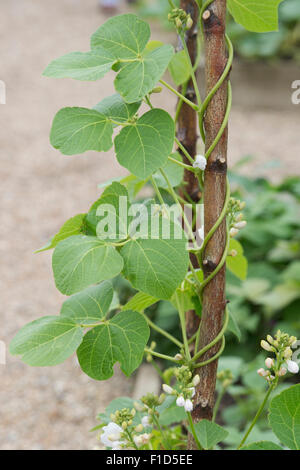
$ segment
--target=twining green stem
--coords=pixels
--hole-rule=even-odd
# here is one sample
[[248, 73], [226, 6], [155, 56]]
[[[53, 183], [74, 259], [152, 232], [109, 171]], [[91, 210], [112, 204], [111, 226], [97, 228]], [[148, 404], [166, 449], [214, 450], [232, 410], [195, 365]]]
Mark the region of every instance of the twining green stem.
[[183, 346], [183, 343], [178, 340], [172, 335], [166, 331], [162, 329], [150, 320], [145, 313], [142, 312], [142, 314], [150, 327], [154, 330], [156, 331], [167, 338], [172, 342], [178, 346], [180, 348], [184, 347]]
[[152, 110], [153, 108], [153, 106], [151, 102], [149, 97], [146, 95], [145, 97], [145, 101]]
[[220, 357], [224, 350], [225, 346], [225, 337], [223, 333], [222, 339], [222, 343], [220, 348], [218, 352], [213, 356], [205, 361], [199, 363], [193, 364], [195, 363], [192, 363], [192, 367], [195, 369], [205, 366], [213, 362]]
[[194, 162], [194, 160], [186, 149], [182, 144], [177, 137], [175, 137], [175, 141], [177, 145], [186, 157], [190, 162], [192, 165]]
[[188, 419], [190, 427], [192, 433], [197, 446], [199, 450], [203, 450], [203, 447], [201, 445], [196, 433], [194, 423], [190, 412], [187, 412]]
[[126, 435], [127, 433], [128, 438], [132, 445], [133, 445], [134, 449], [138, 450], [138, 448], [134, 441], [134, 440], [131, 435], [130, 431], [127, 428], [125, 431]]
[[170, 161], [177, 164], [177, 165], [182, 167], [187, 170], [193, 173], [197, 172], [196, 171], [192, 166], [185, 164], [184, 163], [169, 156], [168, 159]]
[[173, 357], [159, 353], [150, 349], [146, 348], [144, 350], [145, 354], [146, 353], [162, 359], [169, 361], [174, 362], [178, 364], [178, 360]]
[[165, 207], [165, 203], [162, 196], [160, 191], [156, 183], [154, 178], [151, 175], [151, 182], [155, 191], [156, 194], [163, 208]]
[[[179, 118], [180, 113], [182, 108], [183, 102], [182, 98], [180, 98], [177, 105], [175, 117], [174, 119], [175, 123], [176, 124]], [[186, 96], [185, 95], [188, 87], [188, 82], [187, 82], [182, 85], [182, 90], [181, 88], [182, 95]]]
[[244, 444], [255, 425], [260, 416], [263, 411], [266, 404], [272, 392], [275, 388], [277, 384], [275, 383], [271, 385], [270, 385], [268, 390], [263, 401], [256, 414], [250, 426], [247, 431], [242, 440], [237, 448], [238, 451], [243, 445]]
[[160, 425], [158, 418], [157, 418], [154, 413], [152, 416], [153, 422], [156, 426], [159, 432], [161, 433], [163, 446], [164, 446], [165, 450], [171, 450], [172, 448], [172, 447], [167, 437], [163, 431]]
[[161, 78], [160, 83], [164, 86], [174, 94], [191, 107], [196, 111], [200, 110], [199, 109], [198, 105], [194, 103], [187, 98], [179, 92], [169, 84], [163, 80]]
[[193, 357], [192, 360], [195, 361], [216, 344], [224, 337], [224, 334], [227, 328], [229, 320], [229, 315], [228, 308], [226, 308], [225, 311], [225, 318], [223, 326], [219, 333], [212, 342], [207, 345], [197, 352], [196, 353]]
[[182, 332], [183, 339], [186, 358], [188, 358], [188, 360], [191, 360], [191, 355], [189, 350], [189, 346], [186, 329], [185, 318], [185, 313], [183, 308], [182, 307], [181, 302], [178, 296], [177, 292], [175, 292], [175, 297], [178, 310]]
[[222, 389], [219, 393], [216, 400], [213, 412], [212, 422], [215, 422], [220, 405], [223, 398], [225, 394], [226, 390], [226, 389], [222, 387]]
[[186, 42], [185, 37], [183, 32], [180, 32], [179, 34], [183, 47], [183, 49], [188, 60], [190, 69], [190, 73], [194, 88], [196, 95], [198, 107], [196, 108], [199, 109], [201, 105], [201, 97], [198, 85], [194, 67], [193, 66], [188, 49]]

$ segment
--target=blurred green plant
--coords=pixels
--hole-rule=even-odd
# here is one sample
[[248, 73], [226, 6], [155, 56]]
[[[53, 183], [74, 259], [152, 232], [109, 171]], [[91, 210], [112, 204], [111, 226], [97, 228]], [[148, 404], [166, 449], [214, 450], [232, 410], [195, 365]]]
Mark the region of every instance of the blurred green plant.
[[[228, 33], [234, 45], [236, 52], [242, 57], [249, 59], [270, 59], [274, 58], [291, 59], [300, 62], [300, 4], [299, 0], [284, 0], [279, 6], [279, 31], [264, 33], [258, 35], [247, 30], [237, 23], [228, 14]], [[157, 0], [149, 2], [148, 0], [141, 0], [138, 4], [139, 14], [144, 17], [159, 19], [162, 25], [167, 28], [171, 28], [166, 19], [170, 9], [168, 0]], [[175, 3], [179, 4], [179, 0]]]

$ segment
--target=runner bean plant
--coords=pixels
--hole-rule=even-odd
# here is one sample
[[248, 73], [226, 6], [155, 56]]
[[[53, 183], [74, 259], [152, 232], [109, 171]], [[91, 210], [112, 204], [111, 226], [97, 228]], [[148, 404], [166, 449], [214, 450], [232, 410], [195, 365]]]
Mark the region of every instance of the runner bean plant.
[[[91, 81], [100, 80], [109, 72], [115, 74], [114, 85], [116, 93], [103, 99], [92, 108], [68, 107], [61, 109], [54, 118], [50, 138], [52, 146], [66, 156], [92, 151], [102, 152], [101, 158], [108, 158], [104, 153], [112, 149], [119, 164], [129, 172], [128, 176], [104, 183], [104, 191], [85, 213], [69, 218], [47, 245], [38, 251], [54, 250], [52, 263], [55, 283], [61, 293], [68, 296], [57, 316], [44, 316], [24, 326], [16, 335], [9, 346], [11, 354], [20, 356], [27, 365], [40, 367], [60, 364], [76, 352], [81, 370], [94, 380], [103, 381], [113, 376], [115, 363], [119, 363], [122, 372], [128, 377], [139, 367], [144, 358], [156, 368], [163, 381], [161, 395], [149, 394], [135, 402], [130, 399], [117, 399], [101, 416], [99, 439], [107, 449], [209, 449], [226, 446], [227, 431], [214, 422], [222, 397], [232, 382], [231, 370], [216, 373], [217, 361], [225, 346], [225, 334], [228, 329], [234, 332], [236, 327], [224, 297], [225, 284], [221, 277], [226, 265], [236, 276], [245, 279], [247, 262], [240, 244], [234, 237], [246, 226], [243, 214], [244, 203], [231, 197], [226, 172], [227, 127], [232, 98], [229, 76], [233, 59], [233, 47], [225, 31], [226, 12], [248, 30], [259, 32], [277, 30], [279, 0], [210, 0], [175, 3], [171, 1], [168, 19], [177, 34], [180, 47], [175, 51], [172, 45], [150, 40], [150, 26], [132, 13], [110, 18], [91, 36], [91, 51], [70, 53], [51, 62], [43, 74], [48, 77]], [[293, 354], [297, 339], [279, 331], [277, 335], [262, 341], [262, 347], [273, 356], [266, 359], [266, 367], [257, 371], [267, 385], [266, 396], [238, 448], [259, 449], [300, 448], [299, 411], [300, 386], [291, 387], [274, 398], [270, 406], [269, 422], [277, 438], [276, 442], [258, 442], [245, 446], [245, 442], [278, 382], [288, 373], [297, 373], [299, 368]], [[198, 118], [202, 152], [194, 155], [182, 144], [177, 125], [184, 105]], [[161, 300], [171, 302], [178, 310], [178, 337], [153, 322], [144, 310]], [[114, 291], [114, 278], [122, 275], [137, 292], [126, 304], [121, 305]], [[155, 106], [153, 97], [164, 90], [174, 95], [178, 102], [174, 118], [165, 110]], [[151, 328], [160, 334], [163, 340], [173, 343], [178, 351], [173, 357], [162, 353], [154, 342], [149, 342]], [[206, 64], [206, 96], [203, 101], [196, 74], [204, 44]], [[197, 183], [199, 195], [197, 202], [185, 187], [186, 175], [192, 176]], [[191, 311], [198, 323], [194, 334], [187, 334], [186, 313]], [[187, 39], [191, 30], [198, 46], [196, 61], [192, 59]], [[135, 202], [146, 185], [153, 187], [153, 198]], [[215, 406], [208, 405], [215, 392], [216, 378], [221, 388]], [[204, 206], [205, 227], [198, 216], [198, 204]], [[219, 256], [214, 263], [209, 255], [214, 249]], [[171, 78], [166, 81], [164, 75], [168, 68]], [[196, 96], [190, 97], [189, 83]], [[219, 308], [219, 317], [215, 316], [214, 308]]]

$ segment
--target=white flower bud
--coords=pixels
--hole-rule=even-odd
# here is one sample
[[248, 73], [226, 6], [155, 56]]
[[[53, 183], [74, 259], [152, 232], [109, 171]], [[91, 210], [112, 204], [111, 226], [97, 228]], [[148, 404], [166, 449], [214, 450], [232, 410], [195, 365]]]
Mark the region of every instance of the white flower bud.
[[198, 386], [200, 382], [200, 377], [197, 373], [197, 375], [195, 375], [192, 381], [193, 384], [196, 388], [197, 384]]
[[138, 432], [142, 432], [144, 427], [143, 422], [143, 421], [142, 419], [142, 423], [141, 423], [135, 427], [135, 431]]
[[141, 421], [142, 426], [145, 427], [149, 426], [150, 422], [149, 424], [149, 418], [148, 416], [144, 416]]
[[297, 374], [299, 372], [299, 368], [298, 364], [294, 361], [290, 360], [288, 360], [286, 361], [288, 369], [288, 370], [290, 373]]
[[173, 394], [174, 392], [173, 388], [166, 384], [163, 384], [162, 387], [165, 393], [169, 394]]
[[143, 434], [139, 437], [141, 437], [142, 444], [144, 445], [148, 443], [151, 437], [151, 434], [143, 433], [145, 434]]
[[185, 403], [184, 407], [186, 412], [191, 412], [193, 409], [193, 404], [191, 400], [189, 399], [188, 398], [185, 402]]
[[174, 358], [174, 359], [179, 361], [183, 359], [183, 358], [182, 354], [176, 354]]
[[267, 341], [271, 344], [273, 344], [274, 340], [272, 336], [271, 335], [267, 335]]
[[186, 403], [184, 398], [183, 396], [179, 396], [176, 401], [176, 405], [180, 407], [181, 407], [185, 406], [185, 402]]
[[258, 375], [262, 376], [260, 377], [266, 377], [264, 376], [268, 375], [268, 371], [265, 371], [265, 369], [261, 368], [257, 370]]
[[234, 224], [235, 229], [236, 228], [239, 229], [243, 229], [247, 224], [247, 222], [245, 221], [241, 221]]
[[270, 358], [266, 358], [265, 363], [267, 368], [269, 368], [269, 369], [273, 367], [274, 365], [274, 359]]
[[230, 232], [230, 236], [233, 237], [237, 235], [239, 231], [237, 228], [231, 228], [229, 234]]
[[134, 436], [134, 438], [133, 439], [137, 447], [141, 446], [143, 443], [143, 441], [141, 435], [137, 435], [139, 436]]
[[278, 376], [281, 377], [285, 375], [286, 375], [287, 371], [288, 370], [284, 367], [281, 367], [279, 371], [278, 372]]
[[236, 257], [238, 253], [237, 250], [233, 249], [229, 252], [229, 254], [230, 256], [235, 257]]
[[271, 352], [269, 351], [273, 351], [273, 349], [269, 344], [267, 341], [263, 340], [262, 340], [260, 344], [261, 344], [261, 347], [265, 350]]
[[198, 168], [202, 170], [203, 171], [205, 170], [207, 163], [207, 159], [202, 155], [198, 154], [198, 156], [197, 154], [194, 162], [193, 165], [194, 168]]
[[287, 347], [284, 351], [283, 357], [286, 359], [290, 359], [292, 355], [292, 351], [290, 347]]

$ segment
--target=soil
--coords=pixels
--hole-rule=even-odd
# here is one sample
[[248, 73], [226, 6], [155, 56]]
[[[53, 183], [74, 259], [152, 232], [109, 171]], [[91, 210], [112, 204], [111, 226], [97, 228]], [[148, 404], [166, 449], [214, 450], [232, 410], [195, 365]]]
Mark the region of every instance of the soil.
[[[2, 223], [0, 247], [1, 268], [0, 289], [2, 325], [0, 339], [8, 345], [11, 338], [22, 325], [40, 316], [58, 314], [63, 298], [55, 288], [51, 272], [51, 253], [33, 254], [35, 250], [44, 244], [70, 216], [85, 211], [99, 195], [98, 184], [114, 176], [125, 174], [124, 170], [119, 167], [112, 151], [102, 155], [91, 151], [82, 156], [64, 157], [51, 147], [48, 136], [52, 119], [57, 110], [65, 106], [93, 106], [104, 97], [113, 93], [113, 74], [109, 74], [100, 82], [55, 81], [41, 76], [42, 71], [52, 59], [71, 51], [89, 50], [89, 36], [106, 20], [100, 13], [97, 0], [2, 0], [0, 10], [0, 79], [6, 83], [6, 105], [0, 105], [1, 178], [0, 195], [2, 207], [1, 215]], [[0, 449], [91, 449], [97, 444], [96, 435], [88, 432], [96, 423], [95, 417], [114, 397], [131, 394], [134, 381], [124, 378], [117, 369], [114, 377], [106, 382], [94, 382], [81, 372], [74, 357], [56, 368], [30, 368], [8, 354], [6, 366], [0, 364]], [[233, 70], [235, 97], [230, 124], [230, 160], [233, 164], [244, 154], [254, 154], [258, 159], [242, 171], [269, 174], [274, 179], [299, 172], [299, 106], [291, 105], [291, 82], [299, 78], [299, 71], [292, 66], [237, 65]], [[167, 92], [155, 98], [156, 103], [172, 112], [175, 101]], [[280, 160], [280, 168], [263, 168], [266, 162]], [[159, 27], [155, 24], [153, 38], [163, 37]]]

